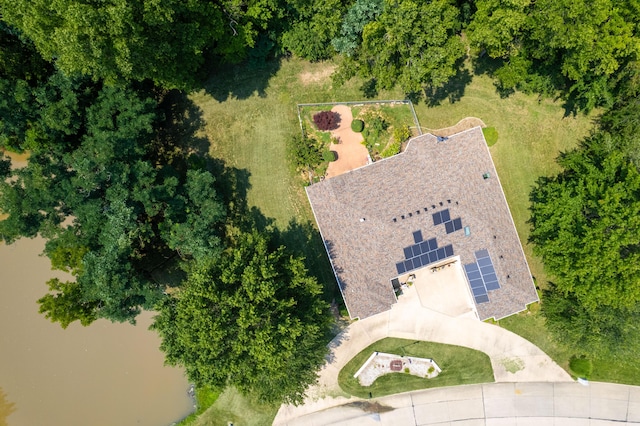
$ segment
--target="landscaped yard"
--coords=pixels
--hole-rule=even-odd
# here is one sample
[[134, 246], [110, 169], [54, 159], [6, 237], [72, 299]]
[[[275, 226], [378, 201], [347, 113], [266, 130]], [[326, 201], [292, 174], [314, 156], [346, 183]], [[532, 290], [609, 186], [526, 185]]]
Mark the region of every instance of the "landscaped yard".
[[[342, 390], [352, 395], [364, 398], [376, 397], [414, 390], [466, 384], [494, 382], [494, 378], [490, 360], [487, 355], [479, 351], [458, 346], [437, 343], [391, 338], [386, 338], [375, 343], [366, 348], [357, 355], [340, 371], [338, 381]], [[384, 352], [392, 354], [433, 359], [442, 370], [437, 377], [429, 379], [417, 377], [403, 372], [387, 374], [380, 377], [370, 386], [362, 386], [353, 376], [373, 352]]]
[[[203, 122], [201, 135], [209, 145], [212, 156], [226, 159], [227, 165], [241, 170], [248, 178], [244, 185], [250, 205], [257, 207], [264, 216], [274, 219], [274, 225], [286, 232], [284, 236], [288, 245], [304, 253], [312, 271], [325, 285], [328, 300], [341, 299], [303, 189], [304, 180], [291, 174], [285, 156], [287, 139], [300, 132], [296, 105], [300, 103], [358, 101], [363, 98], [358, 88], [363, 82], [354, 80], [342, 87], [334, 87], [329, 77], [334, 66], [329, 62], [311, 64], [295, 58], [254, 70], [243, 68], [241, 73], [231, 69], [216, 73], [205, 90], [189, 96], [200, 109], [194, 118]], [[475, 76], [459, 102], [451, 103], [446, 100], [440, 106], [430, 107], [423, 102], [414, 105], [423, 131], [451, 126], [466, 116], [477, 116], [500, 134], [497, 143], [490, 148], [533, 273], [541, 284], [545, 279], [540, 261], [532, 255], [530, 246], [526, 245], [528, 233], [528, 193], [538, 176], [550, 174], [558, 170], [553, 160], [560, 151], [571, 148], [590, 130], [592, 117], [565, 117], [561, 104], [518, 93], [503, 99], [496, 93], [492, 80], [484, 76]], [[554, 350], [543, 342], [550, 340], [537, 313], [502, 321], [503, 325], [530, 339], [565, 367], [573, 353], [569, 350]], [[606, 369], [594, 366], [593, 379], [640, 383], [640, 376], [617, 373], [615, 364]], [[379, 99], [403, 99], [399, 91], [384, 91], [379, 94]], [[510, 322], [521, 324], [512, 327]]]
[[[397, 154], [400, 150], [401, 144], [409, 138], [419, 134], [419, 124], [415, 121], [411, 104], [404, 102], [365, 103], [358, 102], [349, 105], [354, 120], [360, 120], [365, 125], [361, 132], [364, 138], [363, 144], [367, 147], [371, 159], [375, 160]], [[300, 123], [306, 136], [320, 141], [327, 150], [333, 140], [329, 131], [320, 131], [314, 123], [313, 117], [320, 112], [330, 110], [336, 104], [307, 105], [303, 104], [299, 106]]]

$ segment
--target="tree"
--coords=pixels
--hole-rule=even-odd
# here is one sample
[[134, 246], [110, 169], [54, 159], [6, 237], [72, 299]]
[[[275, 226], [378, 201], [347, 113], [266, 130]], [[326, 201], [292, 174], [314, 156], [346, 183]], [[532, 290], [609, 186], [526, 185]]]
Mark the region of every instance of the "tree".
[[334, 38], [331, 42], [336, 51], [345, 55], [350, 56], [355, 53], [361, 42], [361, 35], [365, 25], [375, 20], [383, 12], [383, 0], [357, 0], [347, 12], [343, 19], [339, 37]]
[[331, 46], [331, 41], [338, 33], [344, 6], [342, 0], [324, 0], [311, 2], [311, 6], [304, 4], [297, 4], [293, 2], [299, 15], [292, 27], [284, 32], [282, 36], [282, 47], [301, 57], [312, 61], [316, 61], [330, 58], [335, 53]]
[[189, 378], [197, 384], [216, 387], [231, 385], [264, 401], [301, 403], [307, 386], [315, 382], [318, 368], [322, 365], [327, 352], [325, 337], [329, 326], [328, 305], [320, 299], [321, 287], [305, 270], [302, 260], [286, 253], [283, 247], [271, 248], [269, 237], [254, 231], [249, 233], [231, 233], [233, 238], [220, 258], [212, 261], [193, 263], [188, 272], [188, 277], [183, 287], [158, 307], [159, 311], [152, 328], [158, 331], [162, 339], [161, 347], [169, 364], [184, 366]]
[[339, 71], [338, 83], [358, 74], [365, 78], [373, 78], [381, 89], [389, 89], [397, 85], [406, 93], [419, 93], [427, 86], [437, 88], [445, 84], [457, 71], [457, 64], [465, 55], [464, 46], [458, 34], [461, 24], [458, 18], [458, 10], [446, 0], [437, 0], [417, 3], [411, 0], [404, 0], [396, 4], [386, 0], [383, 13], [376, 20], [365, 25], [362, 34], [362, 44], [352, 56], [345, 59]]
[[534, 243], [534, 252], [541, 256], [553, 282], [543, 299], [543, 309], [551, 329], [560, 339], [594, 353], [612, 353], [632, 350], [637, 342], [637, 326], [640, 313], [637, 307], [640, 300], [640, 173], [631, 158], [638, 158], [638, 143], [630, 144], [621, 128], [635, 124], [614, 112], [605, 114], [600, 129], [584, 141], [579, 148], [562, 155], [558, 161], [564, 170], [556, 177], [540, 179], [531, 194], [531, 230], [530, 241]]
[[322, 144], [315, 139], [300, 135], [289, 138], [288, 151], [289, 160], [296, 172], [305, 172], [311, 175], [316, 167], [323, 161], [322, 154]]
[[[0, 235], [7, 244], [21, 237], [32, 237], [39, 234], [46, 238], [45, 254], [51, 258], [52, 266], [76, 275], [76, 284], [53, 282], [50, 287], [54, 293], [41, 299], [41, 311], [64, 326], [75, 319], [83, 323], [96, 318], [107, 318], [114, 321], [132, 321], [142, 308], [152, 308], [164, 295], [165, 285], [153, 278], [154, 271], [171, 260], [214, 256], [219, 252], [221, 224], [225, 216], [224, 208], [216, 196], [215, 180], [206, 169], [180, 171], [170, 164], [159, 163], [155, 148], [156, 101], [140, 96], [131, 89], [72, 80], [57, 72], [45, 84], [32, 89], [20, 102], [28, 104], [36, 100], [36, 106], [24, 105], [29, 119], [22, 132], [14, 132], [11, 136], [31, 151], [27, 167], [7, 172], [10, 178], [0, 182], [0, 210], [8, 215], [0, 224]], [[69, 309], [75, 302], [78, 309]]]
[[170, 0], [160, 2], [112, 0], [97, 3], [80, 0], [64, 0], [53, 2], [42, 0], [1, 0], [0, 4], [4, 20], [19, 29], [32, 40], [40, 53], [48, 60], [55, 59], [56, 66], [70, 76], [78, 73], [113, 82], [121, 80], [151, 80], [164, 87], [192, 87], [196, 75], [204, 60], [204, 52], [208, 50], [228, 60], [243, 59], [246, 48], [253, 45], [258, 29], [264, 29], [266, 19], [273, 15], [273, 5], [267, 1], [252, 1], [242, 5], [234, 1], [210, 2]]
[[616, 2], [609, 0], [586, 1], [552, 0], [531, 1], [527, 0], [478, 0], [477, 11], [468, 29], [472, 46], [486, 51], [490, 57], [504, 60], [495, 73], [503, 87], [510, 89], [516, 88], [552, 94], [552, 90], [560, 90], [564, 97], [581, 109], [588, 111], [599, 105], [610, 106], [618, 90], [615, 86], [616, 74], [637, 57], [640, 47], [637, 38], [638, 19], [637, 6], [632, 2]]

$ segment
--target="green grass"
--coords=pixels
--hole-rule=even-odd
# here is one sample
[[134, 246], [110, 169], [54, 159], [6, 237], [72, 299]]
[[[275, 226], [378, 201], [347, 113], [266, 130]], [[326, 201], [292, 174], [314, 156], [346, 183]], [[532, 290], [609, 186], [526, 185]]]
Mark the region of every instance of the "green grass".
[[[338, 381], [342, 390], [352, 395], [364, 398], [377, 397], [413, 390], [478, 383], [494, 382], [493, 370], [488, 355], [475, 350], [458, 346], [429, 342], [390, 338], [385, 338], [371, 345], [362, 351], [346, 364], [340, 372]], [[361, 386], [353, 376], [374, 351], [396, 354], [404, 356], [412, 356], [433, 359], [443, 371], [436, 378], [428, 379], [402, 373], [392, 373], [380, 377], [370, 386]]]
[[[570, 364], [570, 359], [583, 355], [579, 347], [569, 347], [556, 340], [546, 329], [545, 320], [539, 310], [539, 304], [534, 304], [526, 311], [499, 321], [499, 325], [525, 338], [537, 346], [546, 353], [563, 368], [571, 373]], [[593, 369], [590, 377], [591, 380], [636, 385], [640, 385], [640, 364], [634, 359], [616, 359], [591, 357]]]
[[232, 388], [227, 388], [217, 399], [214, 404], [202, 414], [191, 424], [194, 426], [227, 426], [230, 422], [237, 426], [267, 426], [271, 425], [280, 405], [262, 405], [248, 399]]
[[178, 426], [191, 426], [195, 424], [201, 414], [205, 412], [208, 408], [214, 404], [218, 398], [220, 394], [220, 390], [215, 390], [203, 387], [204, 388], [196, 388], [196, 395], [197, 407], [196, 411], [191, 414], [178, 423]]
[[583, 357], [575, 357], [575, 356], [571, 358], [569, 366], [571, 371], [578, 377], [589, 379], [590, 378], [593, 370], [593, 364], [591, 360], [587, 358]]
[[484, 136], [487, 144], [490, 147], [496, 144], [498, 140], [498, 133], [495, 127], [486, 127], [482, 129], [482, 131]]

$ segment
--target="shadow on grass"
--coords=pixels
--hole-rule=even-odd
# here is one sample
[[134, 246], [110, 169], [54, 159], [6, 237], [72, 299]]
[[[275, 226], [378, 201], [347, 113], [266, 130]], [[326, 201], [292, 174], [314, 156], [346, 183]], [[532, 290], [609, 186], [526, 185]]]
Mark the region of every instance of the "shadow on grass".
[[464, 95], [467, 85], [472, 81], [472, 76], [469, 70], [461, 67], [456, 74], [456, 75], [449, 79], [443, 86], [435, 88], [431, 87], [427, 87], [424, 91], [426, 98], [426, 104], [431, 107], [438, 106], [446, 99], [452, 104], [461, 100]]
[[281, 61], [287, 59], [273, 59], [265, 61], [245, 62], [240, 64], [234, 65], [219, 66], [214, 68], [210, 76], [203, 86], [204, 90], [220, 103], [233, 98], [240, 99], [246, 99], [252, 96], [266, 97], [266, 89], [269, 85], [269, 81], [279, 70], [281, 66]]

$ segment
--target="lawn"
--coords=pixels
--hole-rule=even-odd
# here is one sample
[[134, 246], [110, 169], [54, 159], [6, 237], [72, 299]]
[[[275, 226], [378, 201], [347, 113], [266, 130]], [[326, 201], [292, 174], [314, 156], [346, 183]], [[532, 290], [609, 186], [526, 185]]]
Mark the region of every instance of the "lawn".
[[280, 406], [266, 405], [262, 405], [254, 402], [244, 397], [232, 388], [227, 388], [217, 399], [215, 403], [191, 424], [193, 426], [227, 426], [231, 423], [235, 426], [267, 426], [271, 425]]
[[[364, 398], [377, 397], [414, 390], [468, 384], [493, 382], [494, 378], [490, 358], [485, 353], [471, 349], [458, 346], [429, 342], [390, 338], [385, 338], [371, 345], [359, 353], [340, 371], [338, 381], [342, 390], [352, 395]], [[437, 377], [430, 379], [423, 378], [403, 373], [392, 373], [380, 377], [370, 386], [361, 386], [354, 375], [372, 353], [377, 351], [406, 356], [412, 356], [433, 359], [443, 371]]]
[[[564, 369], [569, 371], [569, 361], [571, 357], [581, 355], [580, 348], [568, 347], [558, 342], [546, 331], [544, 318], [539, 311], [538, 304], [534, 304], [528, 311], [500, 320], [498, 324], [532, 342], [546, 353]], [[606, 358], [592, 358], [593, 370], [590, 379], [596, 381], [610, 382], [636, 385], [640, 385], [640, 366], [636, 359], [620, 360], [613, 360]]]

